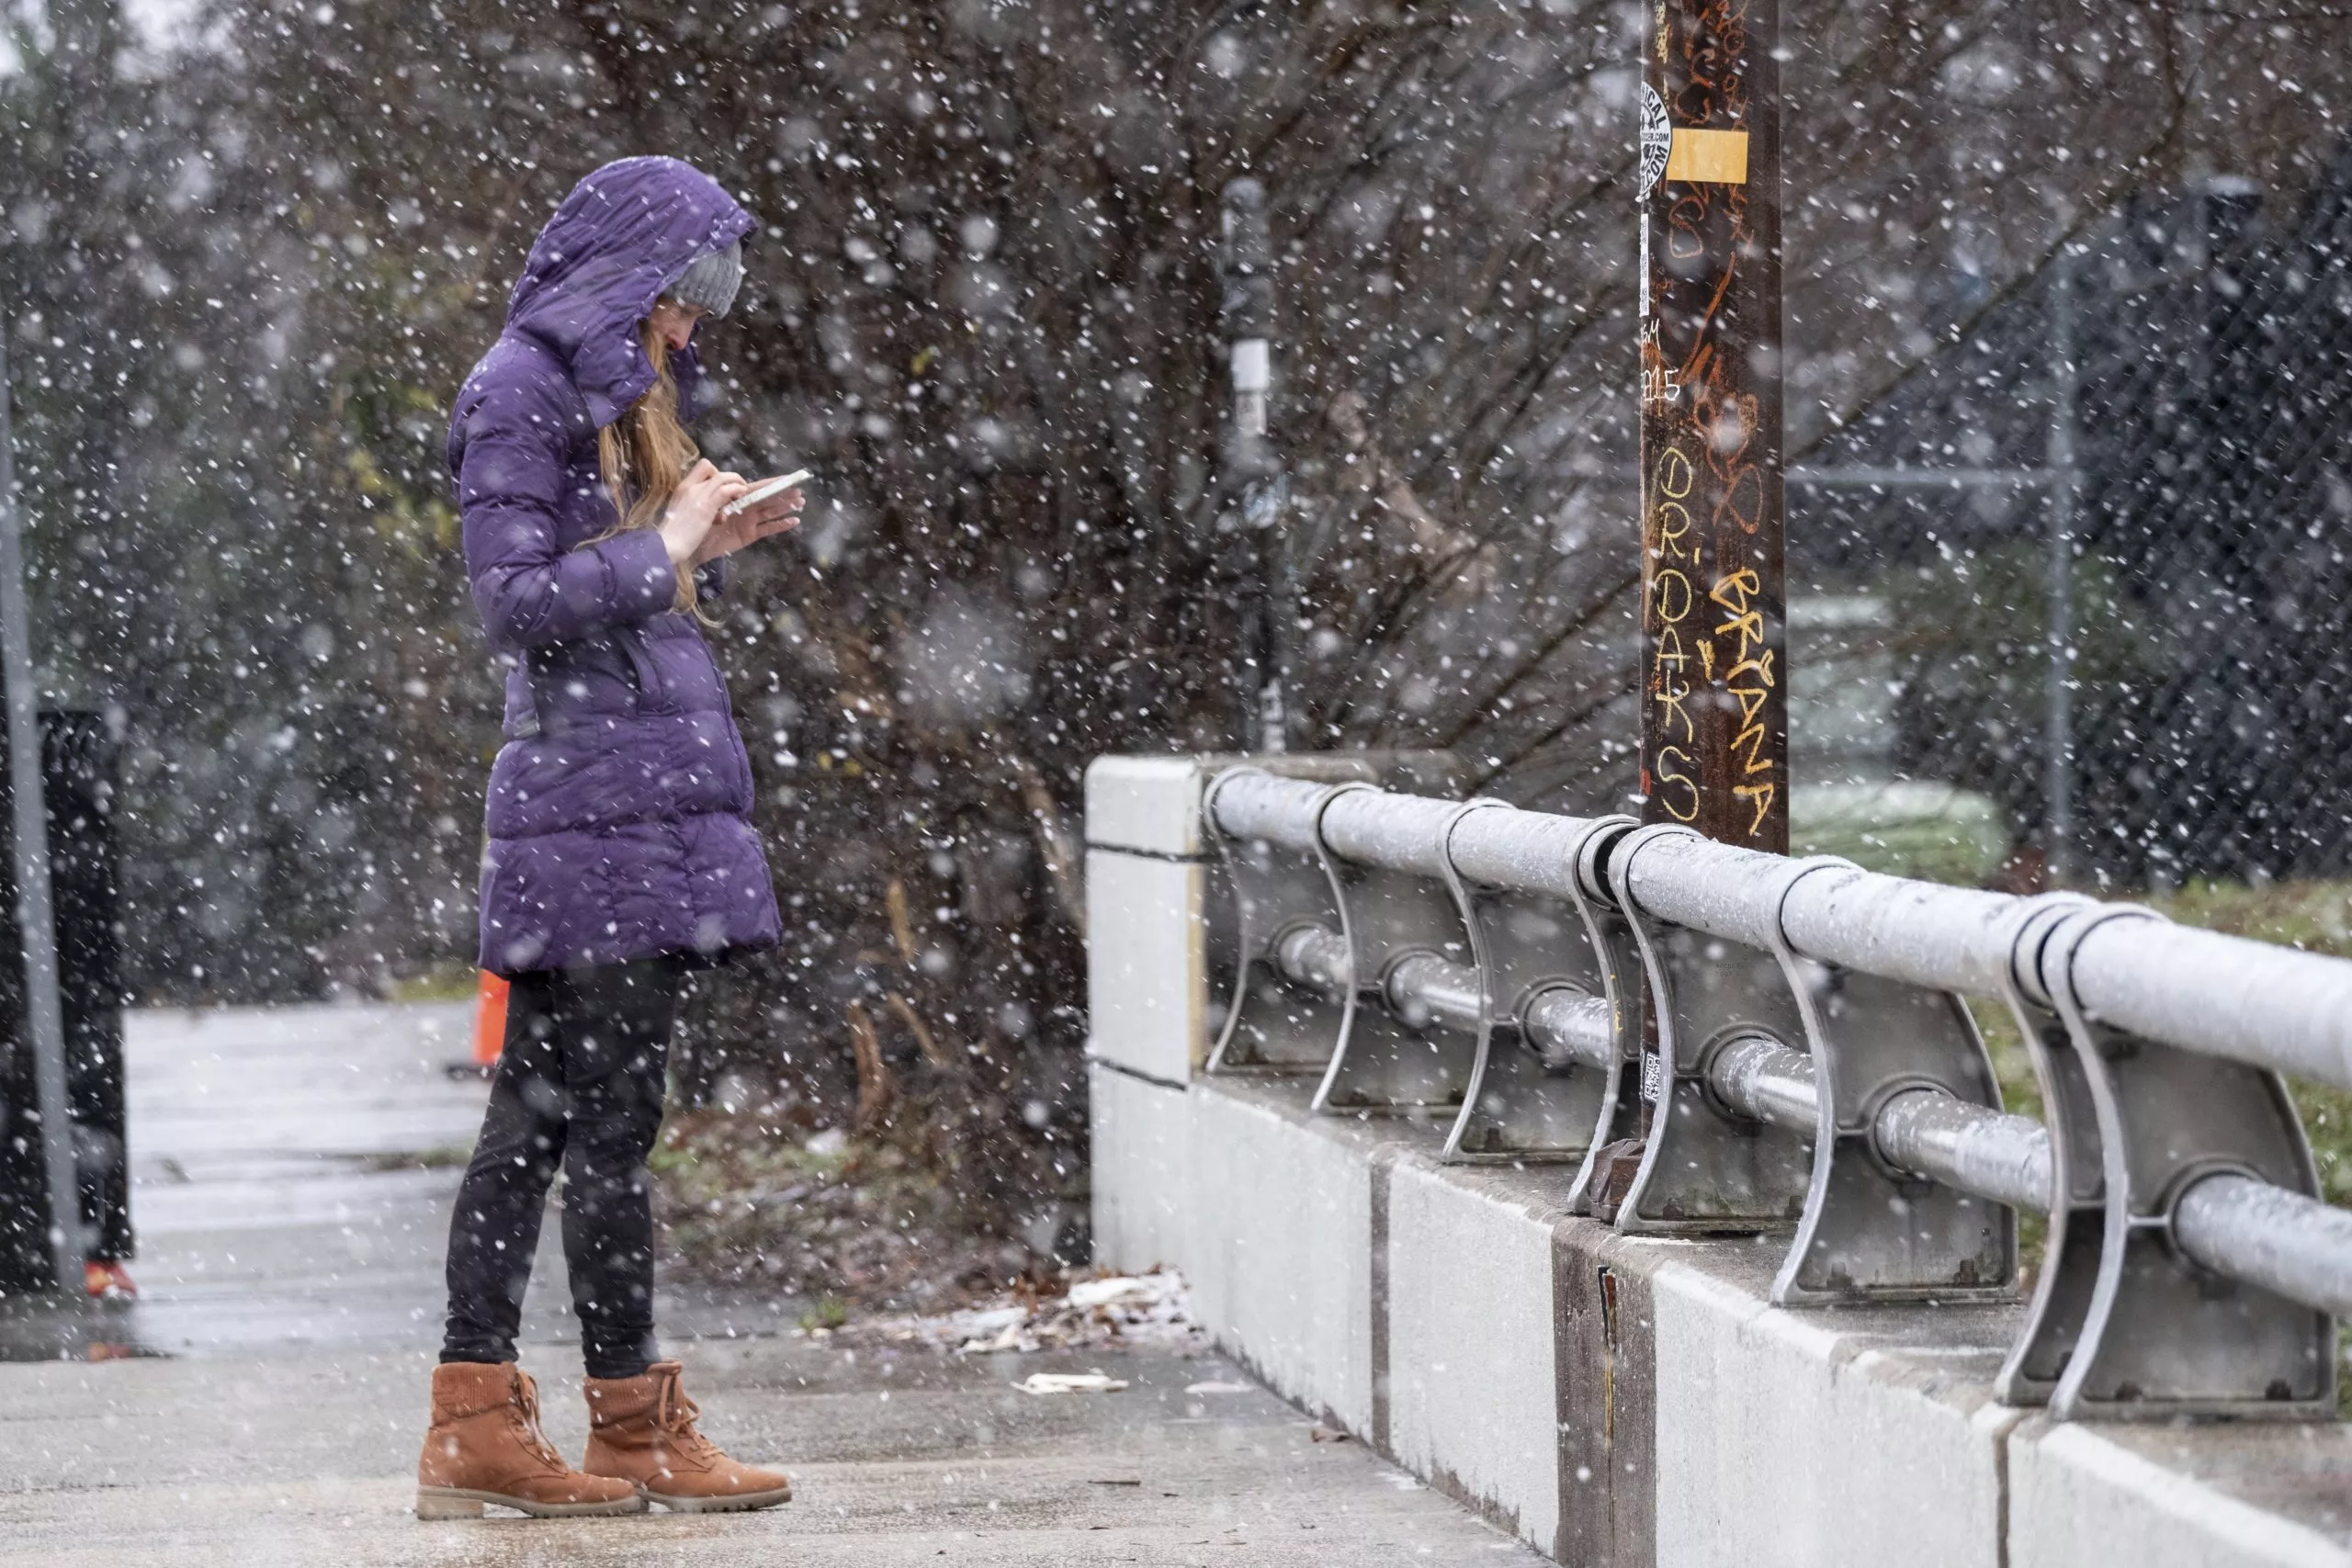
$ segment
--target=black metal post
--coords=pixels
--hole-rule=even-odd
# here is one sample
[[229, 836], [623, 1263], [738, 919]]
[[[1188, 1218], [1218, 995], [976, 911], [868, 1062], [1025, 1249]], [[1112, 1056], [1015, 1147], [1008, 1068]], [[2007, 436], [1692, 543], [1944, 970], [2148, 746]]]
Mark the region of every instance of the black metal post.
[[64, 1030], [61, 999], [42, 762], [42, 732], [34, 684], [20, 523], [15, 489], [5, 320], [0, 317], [0, 684], [4, 684], [18, 926], [26, 983], [25, 1021], [33, 1057], [38, 1114], [51, 1218], [50, 1237], [57, 1290], [77, 1290], [81, 1284], [83, 1252], [77, 1173], [68, 1105]]
[[1270, 437], [1273, 307], [1273, 261], [1264, 188], [1258, 180], [1245, 177], [1229, 182], [1221, 196], [1220, 311], [1232, 389], [1231, 417], [1224, 457], [1229, 496], [1239, 503], [1220, 524], [1237, 532], [1242, 637], [1239, 701], [1243, 741], [1267, 753], [1287, 750], [1289, 722], [1286, 699], [1288, 624], [1295, 614], [1282, 524], [1287, 495], [1286, 477]]
[[2062, 243], [2052, 269], [2050, 308], [2051, 411], [2046, 440], [2046, 625], [2044, 843], [2046, 878], [2052, 887], [2064, 887], [2073, 881], [2074, 802], [2073, 795], [2074, 557], [2084, 490], [2077, 448], [2079, 384], [2071, 244]]

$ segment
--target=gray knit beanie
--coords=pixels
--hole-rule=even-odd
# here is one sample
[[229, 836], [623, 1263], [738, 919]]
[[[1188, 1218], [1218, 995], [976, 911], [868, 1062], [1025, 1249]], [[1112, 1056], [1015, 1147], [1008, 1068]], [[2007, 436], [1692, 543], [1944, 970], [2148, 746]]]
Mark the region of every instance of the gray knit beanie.
[[735, 299], [744, 275], [740, 240], [721, 249], [707, 252], [695, 258], [662, 293], [682, 304], [700, 307], [713, 317], [726, 317]]

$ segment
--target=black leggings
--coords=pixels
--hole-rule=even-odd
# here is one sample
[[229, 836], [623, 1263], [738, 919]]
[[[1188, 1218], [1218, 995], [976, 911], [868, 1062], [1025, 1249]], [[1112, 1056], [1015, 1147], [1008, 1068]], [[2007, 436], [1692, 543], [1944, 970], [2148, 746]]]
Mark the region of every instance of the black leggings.
[[654, 1359], [651, 1212], [646, 1165], [662, 1115], [667, 1053], [684, 964], [680, 956], [666, 955], [628, 963], [517, 976], [511, 982], [503, 1046], [481, 1131], [458, 1193], [447, 1257], [447, 1317], [443, 1362], [511, 1363], [547, 1195], [560, 1166], [566, 1177], [561, 1231], [588, 1375], [626, 1379], [642, 1374]]

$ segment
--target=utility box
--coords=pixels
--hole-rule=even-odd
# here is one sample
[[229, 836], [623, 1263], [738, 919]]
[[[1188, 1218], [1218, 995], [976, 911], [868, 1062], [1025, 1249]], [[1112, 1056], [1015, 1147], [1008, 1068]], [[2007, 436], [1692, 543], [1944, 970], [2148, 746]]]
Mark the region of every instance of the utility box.
[[[103, 714], [78, 710], [41, 712], [43, 777], [67, 1066], [67, 1092], [79, 1182], [84, 1255], [96, 1259], [125, 1259], [131, 1254], [123, 1068], [118, 888], [113, 829], [115, 739]], [[0, 1297], [57, 1287], [48, 1233], [51, 1211], [26, 999], [24, 957], [12, 852], [0, 852]], [[6, 769], [0, 769], [0, 833], [11, 832], [13, 803]]]

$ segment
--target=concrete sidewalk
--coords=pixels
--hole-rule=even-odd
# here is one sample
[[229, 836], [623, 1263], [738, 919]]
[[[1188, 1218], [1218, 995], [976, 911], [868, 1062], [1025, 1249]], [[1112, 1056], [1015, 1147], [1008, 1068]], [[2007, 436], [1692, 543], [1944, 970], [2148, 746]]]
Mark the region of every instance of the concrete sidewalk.
[[[1354, 1445], [1313, 1441], [1308, 1423], [1216, 1359], [1064, 1355], [950, 1361], [928, 1350], [894, 1358], [771, 1340], [684, 1346], [690, 1386], [705, 1402], [711, 1435], [745, 1456], [783, 1461], [796, 1477], [797, 1501], [769, 1514], [420, 1525], [407, 1515], [429, 1356], [418, 1352], [6, 1368], [0, 1445], [0, 1561], [65, 1564], [372, 1564], [513, 1562], [772, 1563], [821, 1551], [827, 1562], [1112, 1563], [1535, 1563], [1534, 1556]], [[575, 1457], [585, 1435], [576, 1378], [557, 1356], [537, 1355], [550, 1437]], [[1038, 1398], [1009, 1386], [1030, 1371], [1090, 1367], [1130, 1380], [1125, 1393]]]
[[[719, 1441], [795, 1472], [798, 1500], [771, 1514], [419, 1525], [408, 1513], [439, 1308], [439, 1257], [451, 1192], [484, 1092], [441, 1071], [464, 1045], [459, 1010], [346, 1008], [138, 1017], [130, 1042], [135, 1216], [142, 1231], [141, 1302], [130, 1309], [17, 1309], [1, 1319], [0, 1562], [119, 1564], [775, 1562], [820, 1551], [828, 1563], [1231, 1563], [1539, 1562], [1532, 1553], [1352, 1443], [1319, 1441], [1311, 1423], [1216, 1356], [1094, 1351], [950, 1359], [929, 1350], [835, 1349], [789, 1332], [798, 1303], [665, 1292], [662, 1323]], [[540, 1378], [549, 1435], [576, 1457], [584, 1437], [573, 1332], [550, 1223], [527, 1313], [524, 1364]], [[1098, 1370], [1131, 1382], [1124, 1393], [1039, 1398], [1011, 1386], [1031, 1371]]]

